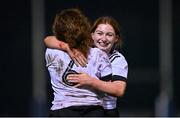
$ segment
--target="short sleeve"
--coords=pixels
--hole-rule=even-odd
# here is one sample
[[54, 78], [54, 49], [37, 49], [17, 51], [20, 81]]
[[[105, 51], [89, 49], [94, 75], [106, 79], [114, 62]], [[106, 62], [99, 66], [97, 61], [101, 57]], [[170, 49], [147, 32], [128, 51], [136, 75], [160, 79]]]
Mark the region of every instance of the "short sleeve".
[[112, 68], [112, 74], [115, 75], [121, 76], [127, 78], [128, 74], [128, 64], [125, 58], [121, 56], [117, 58], [116, 58], [111, 62]]

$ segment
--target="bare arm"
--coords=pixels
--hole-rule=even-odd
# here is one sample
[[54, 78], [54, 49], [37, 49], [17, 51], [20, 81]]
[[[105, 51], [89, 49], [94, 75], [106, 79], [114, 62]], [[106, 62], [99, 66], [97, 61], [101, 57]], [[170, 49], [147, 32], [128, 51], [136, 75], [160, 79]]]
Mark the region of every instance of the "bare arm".
[[85, 67], [87, 63], [87, 60], [81, 52], [76, 49], [70, 49], [69, 45], [66, 43], [57, 39], [55, 36], [47, 36], [44, 40], [45, 45], [50, 48], [62, 50], [68, 53], [70, 57], [71, 57], [77, 66], [79, 65], [83, 67]]
[[94, 78], [85, 73], [80, 73], [82, 74], [72, 74], [68, 76], [68, 81], [71, 82], [77, 83], [76, 87], [83, 86], [90, 86], [96, 89], [109, 94], [113, 96], [123, 96], [126, 88], [126, 82], [122, 81], [115, 81], [111, 82], [111, 81], [108, 82], [100, 80], [96, 78]]
[[[59, 40], [57, 40], [55, 36], [47, 36], [44, 40], [45, 45], [49, 48], [58, 49], [66, 51], [65, 47], [66, 49], [67, 47], [65, 46], [69, 46], [65, 44], [67, 43], [65, 43]], [[64, 43], [64, 46], [63, 48], [62, 46], [63, 44], [60, 43]]]

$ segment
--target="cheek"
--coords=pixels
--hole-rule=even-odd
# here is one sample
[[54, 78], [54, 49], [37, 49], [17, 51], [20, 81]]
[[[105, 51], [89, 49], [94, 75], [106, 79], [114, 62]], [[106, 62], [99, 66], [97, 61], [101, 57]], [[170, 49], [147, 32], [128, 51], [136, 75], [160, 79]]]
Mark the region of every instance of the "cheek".
[[96, 38], [95, 39], [95, 35], [92, 34], [91, 36], [93, 40], [94, 42]]
[[113, 44], [114, 44], [118, 42], [118, 40], [117, 39], [113, 39], [110, 41], [112, 45]]
[[99, 37], [97, 36], [93, 36], [92, 38], [95, 42], [98, 41]]

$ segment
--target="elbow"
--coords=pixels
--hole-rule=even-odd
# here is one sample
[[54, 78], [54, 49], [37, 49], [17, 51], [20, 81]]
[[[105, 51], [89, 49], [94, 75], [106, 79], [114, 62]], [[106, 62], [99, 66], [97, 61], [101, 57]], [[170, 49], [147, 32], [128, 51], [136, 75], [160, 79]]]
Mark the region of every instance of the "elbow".
[[119, 81], [118, 83], [118, 81], [114, 83], [114, 91], [113, 89], [114, 93], [113, 91], [113, 96], [120, 97], [122, 97], [124, 95], [126, 88], [126, 82]]
[[124, 95], [125, 91], [126, 90], [118, 90], [112, 95], [118, 97], [122, 97]]
[[47, 44], [49, 36], [48, 36], [44, 38], [44, 43], [47, 47], [48, 42]]

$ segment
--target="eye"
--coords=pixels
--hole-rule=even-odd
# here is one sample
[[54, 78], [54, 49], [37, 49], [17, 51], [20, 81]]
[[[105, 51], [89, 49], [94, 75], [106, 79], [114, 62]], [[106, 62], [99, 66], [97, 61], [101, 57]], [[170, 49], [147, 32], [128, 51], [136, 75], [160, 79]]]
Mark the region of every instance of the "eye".
[[107, 36], [112, 37], [114, 37], [114, 33], [107, 33]]
[[111, 34], [106, 34], [109, 36], [114, 36]]
[[104, 33], [99, 32], [96, 34], [102, 35]]
[[104, 35], [103, 34], [102, 32], [96, 32], [96, 34], [100, 35]]

